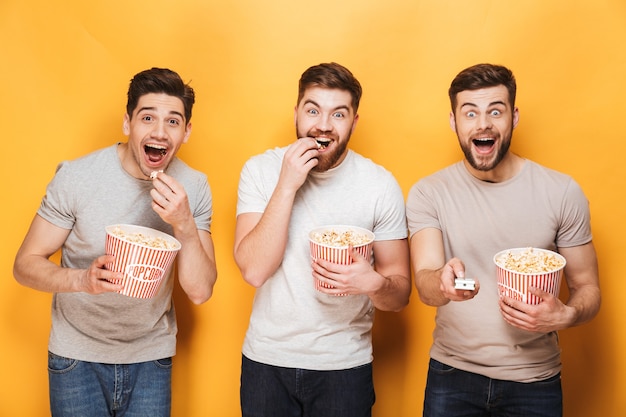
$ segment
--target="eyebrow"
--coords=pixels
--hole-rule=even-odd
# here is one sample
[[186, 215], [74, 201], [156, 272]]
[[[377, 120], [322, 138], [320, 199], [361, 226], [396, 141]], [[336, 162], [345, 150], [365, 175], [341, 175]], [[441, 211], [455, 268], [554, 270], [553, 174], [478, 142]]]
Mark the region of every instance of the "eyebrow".
[[[138, 109], [136, 113], [138, 114], [142, 112], [143, 111], [155, 111], [156, 109], [156, 107], [142, 107]], [[170, 110], [169, 115], [176, 115], [180, 117], [184, 120], [185, 119], [183, 114], [177, 111], [171, 111]]]
[[[351, 111], [350, 107], [347, 105], [341, 105], [331, 110], [334, 111], [335, 111], [343, 109], [347, 110], [349, 112]], [[308, 104], [312, 104], [317, 107], [321, 107], [318, 103], [311, 99], [308, 99], [303, 102], [304, 105]]]
[[[496, 101], [489, 103], [490, 104], [486, 107], [491, 107], [495, 105], [501, 105], [506, 107], [508, 105], [503, 101]], [[471, 102], [468, 102], [466, 103], [461, 104], [460, 109], [462, 109], [466, 106], [473, 107], [477, 107], [479, 106]]]

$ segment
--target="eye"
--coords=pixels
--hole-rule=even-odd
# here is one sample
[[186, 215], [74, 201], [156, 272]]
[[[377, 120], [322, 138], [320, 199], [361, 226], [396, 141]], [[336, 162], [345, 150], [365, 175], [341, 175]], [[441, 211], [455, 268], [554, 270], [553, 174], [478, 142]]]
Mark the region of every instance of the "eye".
[[337, 112], [333, 113], [333, 115], [334, 118], [338, 118], [340, 119], [345, 117], [344, 113], [340, 112]]
[[472, 118], [476, 117], [476, 112], [472, 111], [469, 112], [465, 114], [468, 118]]
[[495, 109], [490, 112], [491, 116], [492, 116], [496, 117], [501, 115], [503, 113], [499, 110]]
[[170, 119], [168, 122], [170, 125], [177, 126], [181, 123], [180, 122], [178, 119]]
[[309, 108], [311, 109], [306, 110], [307, 113], [311, 115], [315, 115], [319, 114], [318, 110], [314, 108]]
[[144, 115], [141, 119], [147, 122], [149, 122], [153, 120], [152, 116], [148, 115]]

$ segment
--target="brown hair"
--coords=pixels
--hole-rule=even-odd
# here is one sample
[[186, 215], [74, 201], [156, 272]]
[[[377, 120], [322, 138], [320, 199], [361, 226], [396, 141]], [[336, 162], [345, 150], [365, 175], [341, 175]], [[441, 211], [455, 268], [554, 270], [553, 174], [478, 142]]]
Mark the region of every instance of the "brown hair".
[[180, 98], [183, 103], [184, 109], [184, 113], [186, 124], [190, 121], [192, 114], [192, 108], [195, 101], [195, 94], [193, 88], [183, 82], [180, 76], [174, 71], [164, 68], [152, 68], [138, 73], [131, 80], [127, 95], [128, 97], [126, 109], [129, 118], [132, 118], [132, 114], [136, 107], [141, 96], [152, 93], [161, 93]]
[[299, 91], [297, 103], [300, 103], [306, 89], [313, 86], [317, 86], [332, 89], [338, 89], [348, 91], [352, 97], [352, 105], [355, 115], [358, 109], [362, 93], [362, 88], [359, 82], [348, 69], [337, 63], [332, 62], [330, 63], [324, 63], [308, 68], [302, 75], [299, 81]]
[[515, 78], [511, 70], [503, 66], [490, 64], [477, 64], [461, 71], [454, 79], [451, 84], [448, 92], [451, 104], [452, 111], [454, 112], [457, 104], [457, 93], [468, 90], [475, 90], [502, 85], [504, 85], [508, 90], [511, 107], [515, 107], [516, 89], [516, 83]]

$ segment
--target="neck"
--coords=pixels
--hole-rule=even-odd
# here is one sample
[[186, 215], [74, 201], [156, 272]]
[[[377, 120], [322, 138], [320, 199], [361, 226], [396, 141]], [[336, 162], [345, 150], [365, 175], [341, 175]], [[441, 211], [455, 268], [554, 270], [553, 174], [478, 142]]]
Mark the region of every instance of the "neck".
[[474, 168], [465, 160], [463, 161], [466, 168], [474, 177], [482, 181], [494, 183], [504, 182], [512, 178], [520, 172], [525, 160], [519, 156], [512, 153], [513, 152], [508, 152], [507, 154], [497, 166], [488, 171], [481, 171]]

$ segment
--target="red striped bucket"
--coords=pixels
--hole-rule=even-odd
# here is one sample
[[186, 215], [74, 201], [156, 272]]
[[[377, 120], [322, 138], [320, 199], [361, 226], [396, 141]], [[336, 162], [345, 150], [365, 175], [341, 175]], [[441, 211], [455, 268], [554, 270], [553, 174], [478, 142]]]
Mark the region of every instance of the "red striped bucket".
[[137, 298], [151, 298], [156, 295], [167, 272], [170, 268], [181, 246], [180, 242], [171, 236], [155, 229], [133, 225], [120, 224], [106, 227], [105, 253], [116, 257], [115, 261], [106, 265], [107, 269], [118, 272], [124, 272], [125, 276], [122, 282], [124, 287], [118, 292], [124, 295]]
[[[566, 262], [565, 258], [561, 255], [555, 252], [543, 249], [535, 248], [515, 248], [498, 252], [493, 259], [496, 265], [497, 273], [498, 291], [500, 295], [525, 302], [534, 305], [539, 304], [543, 299], [529, 292], [530, 287], [539, 288], [557, 297], [559, 296], [560, 288], [563, 272]], [[530, 250], [537, 255], [552, 257], [558, 261], [561, 265], [555, 269], [541, 272], [526, 273], [520, 272], [516, 269], [506, 268], [503, 264], [503, 257], [511, 255], [514, 256], [520, 256], [525, 252]]]
[[[352, 232], [357, 235], [365, 237], [366, 242], [353, 245], [357, 252], [369, 261], [371, 259], [373, 242], [375, 237], [373, 232], [360, 227], [343, 225], [331, 225], [317, 228], [310, 231], [309, 236], [310, 255], [313, 260], [322, 259], [338, 264], [347, 265], [352, 263], [348, 245], [326, 244], [318, 242], [315, 237], [330, 231], [340, 235], [348, 231]], [[319, 289], [320, 287], [329, 288], [333, 287], [314, 278], [315, 289]]]

